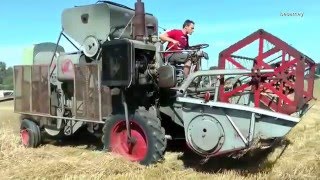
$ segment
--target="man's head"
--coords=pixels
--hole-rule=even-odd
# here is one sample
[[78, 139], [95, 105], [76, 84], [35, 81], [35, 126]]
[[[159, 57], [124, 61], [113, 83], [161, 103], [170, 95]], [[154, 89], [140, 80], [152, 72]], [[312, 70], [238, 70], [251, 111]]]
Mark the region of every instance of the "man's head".
[[188, 20], [185, 21], [183, 25], [183, 31], [184, 29], [186, 33], [190, 35], [193, 33], [194, 29], [194, 24], [196, 24], [192, 21], [188, 19]]

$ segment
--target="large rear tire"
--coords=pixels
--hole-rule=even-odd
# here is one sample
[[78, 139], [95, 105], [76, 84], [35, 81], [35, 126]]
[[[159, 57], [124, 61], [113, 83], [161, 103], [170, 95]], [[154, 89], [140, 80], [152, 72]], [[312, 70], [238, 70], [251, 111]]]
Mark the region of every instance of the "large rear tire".
[[129, 118], [130, 122], [131, 134], [135, 142], [131, 144], [129, 143], [128, 139], [126, 126], [125, 115], [121, 114], [117, 115], [114, 115], [107, 119], [105, 124], [103, 128], [103, 132], [102, 141], [104, 145], [104, 149], [110, 152], [114, 153], [119, 154], [129, 160], [132, 161], [138, 162], [143, 165], [148, 165], [156, 163], [164, 157], [167, 142], [165, 136], [165, 131], [163, 127], [161, 127], [161, 123], [159, 119], [147, 111], [145, 110], [136, 110], [135, 114]]

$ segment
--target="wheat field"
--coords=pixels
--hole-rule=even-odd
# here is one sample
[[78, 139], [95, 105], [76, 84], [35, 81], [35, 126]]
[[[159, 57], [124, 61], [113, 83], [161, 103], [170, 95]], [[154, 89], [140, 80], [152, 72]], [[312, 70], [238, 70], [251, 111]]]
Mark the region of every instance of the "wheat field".
[[[188, 151], [184, 153], [176, 150], [173, 148], [169, 148], [164, 161], [154, 165], [147, 167], [134, 163], [128, 162], [120, 157], [101, 151], [100, 146], [100, 140], [88, 135], [84, 138], [79, 137], [61, 142], [59, 141], [51, 141], [35, 149], [26, 149], [21, 146], [18, 132], [19, 128], [18, 115], [13, 113], [13, 101], [0, 103], [0, 179], [320, 179], [320, 100], [316, 100], [311, 103], [315, 104], [302, 119], [300, 123], [288, 134], [285, 141], [270, 152], [260, 152], [246, 158], [238, 160], [226, 158], [218, 158], [209, 160], [206, 164], [202, 165], [199, 163], [201, 159]], [[319, 82], [315, 86], [315, 95], [319, 97]]]

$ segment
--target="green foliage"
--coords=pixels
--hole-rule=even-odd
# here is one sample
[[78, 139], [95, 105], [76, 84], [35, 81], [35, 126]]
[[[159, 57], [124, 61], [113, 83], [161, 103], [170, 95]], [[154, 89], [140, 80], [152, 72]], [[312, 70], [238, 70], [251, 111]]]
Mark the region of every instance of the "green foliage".
[[0, 60], [0, 90], [13, 90], [13, 69], [12, 67], [8, 67], [8, 69], [5, 62], [1, 62]]
[[320, 75], [320, 63], [317, 63], [316, 68], [316, 74], [319, 75]]

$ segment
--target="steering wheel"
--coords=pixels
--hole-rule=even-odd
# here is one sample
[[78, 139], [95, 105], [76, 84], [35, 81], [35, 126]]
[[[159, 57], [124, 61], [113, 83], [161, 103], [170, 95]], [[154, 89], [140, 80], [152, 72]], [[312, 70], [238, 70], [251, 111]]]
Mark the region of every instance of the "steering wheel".
[[198, 44], [196, 45], [190, 46], [187, 48], [193, 50], [196, 49], [203, 49], [209, 47], [209, 44]]

